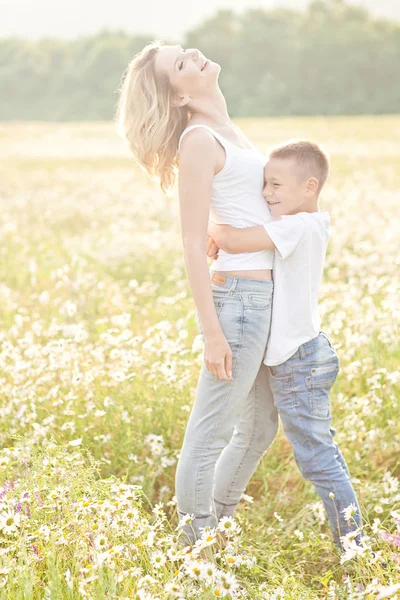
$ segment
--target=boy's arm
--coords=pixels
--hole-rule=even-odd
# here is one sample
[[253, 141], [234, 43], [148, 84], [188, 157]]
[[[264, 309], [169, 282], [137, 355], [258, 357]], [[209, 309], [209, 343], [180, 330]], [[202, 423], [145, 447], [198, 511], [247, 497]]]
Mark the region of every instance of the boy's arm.
[[229, 225], [218, 225], [210, 221], [208, 227], [208, 234], [215, 242], [218, 247], [227, 252], [232, 254], [237, 253], [250, 252], [254, 252], [262, 250], [275, 250], [275, 245], [263, 226], [259, 226], [243, 228], [236, 228]]

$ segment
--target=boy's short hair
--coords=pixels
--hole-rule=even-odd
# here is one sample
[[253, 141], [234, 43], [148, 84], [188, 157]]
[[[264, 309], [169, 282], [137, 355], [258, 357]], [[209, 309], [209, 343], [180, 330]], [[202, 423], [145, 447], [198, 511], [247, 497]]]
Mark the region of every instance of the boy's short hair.
[[291, 140], [273, 148], [269, 153], [269, 158], [277, 158], [282, 159], [291, 158], [295, 159], [301, 170], [305, 178], [316, 177], [319, 183], [318, 194], [319, 194], [328, 177], [330, 164], [329, 155], [323, 147], [315, 143], [308, 140], [303, 140]]

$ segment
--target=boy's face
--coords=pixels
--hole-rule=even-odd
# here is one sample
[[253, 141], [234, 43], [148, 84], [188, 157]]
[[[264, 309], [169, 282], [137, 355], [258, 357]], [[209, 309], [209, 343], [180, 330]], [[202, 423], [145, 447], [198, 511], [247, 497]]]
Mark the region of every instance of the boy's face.
[[300, 211], [309, 198], [308, 188], [307, 184], [309, 180], [305, 180], [301, 177], [301, 173], [295, 160], [291, 158], [270, 158], [267, 162], [264, 168], [264, 187], [263, 194], [268, 204], [272, 216], [277, 217], [283, 215], [294, 214]]

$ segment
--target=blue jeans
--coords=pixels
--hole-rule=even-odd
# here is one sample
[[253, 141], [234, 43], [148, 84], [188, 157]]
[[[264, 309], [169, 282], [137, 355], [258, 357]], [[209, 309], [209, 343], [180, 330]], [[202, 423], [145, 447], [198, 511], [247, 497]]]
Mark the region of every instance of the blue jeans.
[[[268, 385], [268, 369], [262, 364], [270, 328], [273, 282], [221, 275], [223, 283], [211, 282], [214, 302], [220, 324], [232, 351], [232, 381], [219, 380], [209, 372], [204, 361], [200, 373], [194, 403], [187, 426], [176, 472], [176, 492], [179, 518], [187, 514], [194, 514], [194, 521], [183, 527], [184, 537], [188, 543], [192, 543], [201, 536], [201, 528], [207, 526], [214, 527], [222, 516], [231, 516], [263, 454], [272, 442], [277, 432], [279, 420]], [[199, 328], [202, 334], [202, 326], [197, 316]]]
[[[318, 336], [300, 346], [298, 350], [284, 363], [270, 368], [270, 385], [285, 434], [293, 449], [296, 463], [304, 478], [312, 482], [325, 508], [335, 543], [341, 547], [339, 537], [355, 530], [361, 523], [360, 509], [351, 482], [348, 467], [334, 439], [336, 431], [331, 425], [330, 390], [336, 379], [339, 369], [339, 361], [335, 351], [326, 335], [321, 331]], [[348, 523], [342, 511], [352, 503], [357, 509]], [[355, 538], [358, 543], [362, 534]]]

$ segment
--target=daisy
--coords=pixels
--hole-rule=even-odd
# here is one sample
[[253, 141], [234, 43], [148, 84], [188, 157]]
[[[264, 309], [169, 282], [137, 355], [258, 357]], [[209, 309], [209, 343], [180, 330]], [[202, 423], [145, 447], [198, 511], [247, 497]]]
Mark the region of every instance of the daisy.
[[351, 503], [351, 504], [341, 511], [344, 515], [346, 521], [350, 521], [351, 518], [356, 514], [357, 510], [357, 506], [353, 503]]
[[170, 582], [165, 585], [165, 590], [168, 594], [173, 596], [174, 597], [181, 597], [183, 594], [183, 590], [180, 585], [174, 582]]
[[221, 574], [220, 583], [221, 581], [221, 586], [225, 592], [232, 594], [236, 591], [238, 587], [238, 583], [235, 576], [231, 573], [227, 572], [229, 573], [225, 573]]
[[72, 577], [70, 569], [69, 568], [65, 571], [64, 575], [68, 588], [72, 590], [73, 588], [73, 577]]
[[209, 546], [213, 545], [216, 541], [216, 533], [214, 529], [212, 530], [203, 530], [201, 538], [202, 544], [204, 546]]
[[169, 560], [173, 561], [181, 559], [183, 555], [182, 550], [178, 550], [177, 548], [172, 547], [167, 550], [167, 555]]
[[138, 586], [140, 587], [144, 587], [153, 585], [158, 582], [157, 581], [157, 580], [150, 575], [148, 574], [146, 575], [145, 575], [138, 580]]
[[0, 459], [0, 467], [6, 467], [8, 464], [10, 459], [6, 456], [1, 456]]
[[98, 535], [100, 536], [96, 536], [94, 540], [94, 544], [97, 549], [103, 550], [108, 547], [108, 540], [106, 536], [104, 535]]
[[294, 532], [294, 534], [301, 542], [304, 538], [304, 533], [300, 530], [296, 529]]
[[166, 562], [166, 558], [162, 551], [154, 551], [151, 557], [151, 561], [152, 565], [156, 568], [161, 568]]
[[386, 587], [382, 586], [381, 585], [378, 589], [379, 593], [376, 599], [377, 600], [382, 600], [384, 599], [393, 597], [400, 589], [400, 583]]
[[215, 581], [218, 573], [218, 570], [214, 563], [208, 562], [203, 562], [200, 566], [201, 575], [201, 579], [205, 581], [208, 585], [212, 585]]
[[19, 513], [14, 514], [8, 511], [0, 515], [0, 529], [2, 529], [3, 533], [7, 535], [12, 534], [17, 532], [17, 528], [21, 526], [20, 525], [21, 517]]
[[240, 526], [238, 525], [233, 517], [228, 517], [226, 516], [221, 518], [219, 522], [217, 527], [219, 531], [224, 532], [227, 537], [228, 537], [240, 532]]
[[346, 536], [342, 536], [341, 539], [344, 548], [344, 552], [340, 559], [340, 563], [343, 564], [357, 556], [362, 556], [366, 553], [368, 549], [364, 546], [358, 545], [354, 539], [351, 539], [353, 532], [349, 532], [351, 533]]
[[201, 571], [200, 564], [196, 561], [190, 561], [186, 566], [185, 570], [190, 577], [194, 579], [199, 577], [201, 573]]
[[187, 515], [183, 515], [180, 519], [178, 525], [176, 529], [182, 528], [184, 525], [188, 525], [189, 524], [193, 521], [195, 517], [194, 514], [185, 514]]

